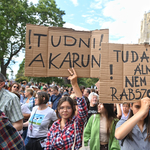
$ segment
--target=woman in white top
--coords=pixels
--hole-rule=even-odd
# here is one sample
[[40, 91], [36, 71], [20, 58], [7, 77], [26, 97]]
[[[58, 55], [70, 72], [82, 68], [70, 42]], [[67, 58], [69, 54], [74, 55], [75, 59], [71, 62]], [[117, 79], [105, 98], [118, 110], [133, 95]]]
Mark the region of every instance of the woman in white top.
[[35, 105], [38, 105], [34, 107], [31, 113], [31, 115], [29, 119], [25, 124], [24, 122], [24, 126], [28, 126], [27, 138], [28, 137], [30, 138], [28, 144], [26, 145], [26, 149], [29, 150], [43, 150], [44, 148], [44, 139], [46, 138], [50, 121], [52, 120], [53, 121], [57, 120], [56, 114], [55, 111], [46, 105], [49, 100], [48, 94], [45, 92], [39, 92], [36, 94], [35, 101]]

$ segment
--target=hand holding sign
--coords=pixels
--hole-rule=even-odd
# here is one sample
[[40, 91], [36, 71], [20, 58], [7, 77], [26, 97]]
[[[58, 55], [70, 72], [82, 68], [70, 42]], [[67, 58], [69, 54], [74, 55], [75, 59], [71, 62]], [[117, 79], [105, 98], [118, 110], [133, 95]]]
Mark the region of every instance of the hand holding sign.
[[145, 114], [147, 114], [149, 110], [150, 104], [150, 98], [146, 97], [142, 99], [141, 100], [141, 106], [140, 111], [141, 111]]
[[69, 75], [68, 80], [70, 80], [74, 91], [77, 98], [78, 97], [82, 97], [82, 94], [77, 82], [77, 76], [76, 72], [74, 68], [72, 68], [72, 72], [69, 68], [68, 70], [70, 74], [70, 77]]
[[72, 68], [72, 72], [69, 68], [68, 70], [70, 74], [70, 77], [69, 75], [68, 80], [70, 80], [72, 85], [78, 84], [77, 83], [77, 75], [74, 69], [75, 68]]

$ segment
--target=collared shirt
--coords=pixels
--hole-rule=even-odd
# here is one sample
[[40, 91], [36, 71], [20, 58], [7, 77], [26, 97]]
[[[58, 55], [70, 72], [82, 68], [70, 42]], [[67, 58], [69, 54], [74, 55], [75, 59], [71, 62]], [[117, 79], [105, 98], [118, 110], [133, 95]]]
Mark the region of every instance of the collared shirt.
[[76, 135], [75, 150], [78, 150], [82, 145], [82, 137], [84, 124], [86, 120], [88, 112], [88, 111], [85, 99], [83, 98], [77, 98], [78, 110], [78, 114], [71, 119], [68, 119], [68, 120], [65, 125], [65, 126], [62, 131], [60, 125], [60, 120], [54, 122], [49, 131], [47, 137], [46, 150], [71, 150], [72, 146], [73, 146], [75, 134], [74, 129], [74, 121], [75, 123], [76, 131]]
[[0, 91], [0, 110], [5, 113], [5, 114], [12, 123], [15, 122], [19, 121], [19, 120], [23, 119], [23, 116], [21, 110], [20, 102], [17, 96], [14, 94], [2, 88]]
[[[150, 141], [149, 143], [148, 139], [145, 141], [144, 141], [147, 136], [146, 124], [144, 125], [142, 133], [137, 124], [136, 124], [132, 130], [132, 135], [133, 141], [129, 140], [131, 139], [125, 138], [125, 139], [123, 143], [123, 146], [121, 146], [122, 140], [119, 140], [119, 145], [120, 143], [121, 150], [149, 150], [150, 148]], [[116, 129], [122, 125], [126, 120], [121, 119], [121, 121], [120, 119], [116, 126]]]
[[1, 113], [0, 118], [0, 149], [6, 150], [10, 149], [17, 150], [25, 150], [25, 148], [23, 140], [16, 130], [11, 124], [7, 118], [4, 114], [5, 113], [0, 112]]
[[26, 102], [28, 98], [25, 98], [24, 100], [24, 104], [27, 105], [27, 106], [31, 112], [32, 110], [35, 105], [35, 100], [34, 99], [36, 98], [32, 97], [29, 99], [29, 103], [26, 103]]
[[20, 102], [23, 103], [24, 99], [23, 95], [20, 94]]

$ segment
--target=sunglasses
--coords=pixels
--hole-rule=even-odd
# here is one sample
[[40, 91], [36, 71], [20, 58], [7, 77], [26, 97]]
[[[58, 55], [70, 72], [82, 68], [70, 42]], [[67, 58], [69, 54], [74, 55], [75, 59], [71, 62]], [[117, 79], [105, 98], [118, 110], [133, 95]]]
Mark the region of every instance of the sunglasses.
[[15, 88], [19, 89], [19, 87], [17, 86], [13, 86], [13, 88]]

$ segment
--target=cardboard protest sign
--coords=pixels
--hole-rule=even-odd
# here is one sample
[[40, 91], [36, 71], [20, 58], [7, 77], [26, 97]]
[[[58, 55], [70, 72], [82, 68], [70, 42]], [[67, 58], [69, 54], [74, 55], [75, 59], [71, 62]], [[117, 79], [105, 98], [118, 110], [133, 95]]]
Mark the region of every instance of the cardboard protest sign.
[[66, 69], [74, 67], [79, 77], [93, 77], [95, 78], [100, 77], [101, 51], [101, 42], [108, 42], [109, 38], [109, 29], [102, 30], [86, 31], [76, 31], [72, 29], [63, 28], [59, 27], [50, 27], [31, 25], [29, 23], [26, 27], [26, 44], [25, 67], [25, 76], [44, 77], [48, 77], [52, 76], [59, 77], [65, 77], [69, 75]]
[[147, 96], [150, 97], [150, 64], [149, 66], [150, 58], [150, 48], [149, 46], [147, 47], [143, 45], [123, 44], [118, 44], [102, 43], [102, 49], [101, 54], [102, 56], [101, 61], [100, 82], [100, 101], [104, 103], [120, 103], [127, 102], [129, 103], [137, 101]]

